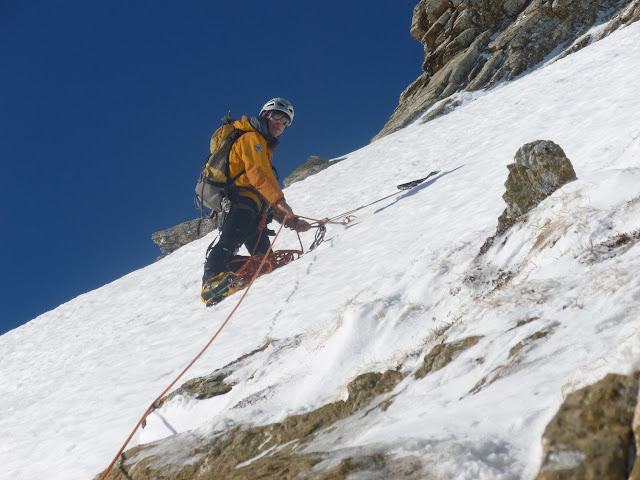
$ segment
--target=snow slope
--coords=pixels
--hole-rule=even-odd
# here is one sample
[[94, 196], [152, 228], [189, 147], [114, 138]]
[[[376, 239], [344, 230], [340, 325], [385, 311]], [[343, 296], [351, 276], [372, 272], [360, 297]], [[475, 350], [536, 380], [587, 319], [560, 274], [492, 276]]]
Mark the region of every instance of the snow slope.
[[[461, 107], [424, 125], [417, 123], [348, 155], [348, 159], [287, 189], [286, 196], [297, 213], [316, 218], [336, 215], [393, 192], [396, 185], [441, 169], [439, 176], [414, 189], [357, 212], [357, 221], [347, 227], [332, 225], [322, 246], [286, 267], [259, 279], [221, 335], [183, 380], [207, 374], [272, 340], [271, 344], [232, 375], [237, 385], [228, 394], [202, 401], [179, 397], [152, 415], [130, 446], [192, 429], [222, 430], [236, 424], [261, 425], [346, 398], [346, 384], [360, 373], [390, 369], [414, 370], [434, 344], [481, 334], [482, 339], [445, 368], [418, 381], [410, 375], [393, 392], [399, 394], [387, 410], [344, 421], [343, 427], [318, 438], [312, 448], [326, 452], [383, 450], [398, 457], [419, 456], [430, 472], [443, 478], [496, 479], [533, 478], [539, 466], [541, 433], [567, 394], [608, 374], [640, 370], [640, 248], [636, 242], [610, 249], [604, 243], [618, 235], [640, 230], [640, 24], [634, 24], [579, 52], [489, 92], [460, 95]], [[197, 354], [236, 304], [235, 296], [208, 310], [198, 300], [202, 259], [213, 234], [180, 249], [163, 260], [77, 298], [0, 337], [0, 465], [0, 479], [89, 479], [106, 467], [149, 404]], [[551, 196], [512, 229], [506, 243], [494, 246], [483, 257], [475, 258], [486, 238], [495, 232], [507, 170], [519, 146], [538, 139], [552, 140], [563, 147], [579, 178]], [[541, 331], [545, 338], [525, 344], [514, 363], [511, 348]], [[297, 238], [288, 230], [275, 248], [296, 247]], [[302, 235], [306, 247], [314, 239], [311, 233]]]

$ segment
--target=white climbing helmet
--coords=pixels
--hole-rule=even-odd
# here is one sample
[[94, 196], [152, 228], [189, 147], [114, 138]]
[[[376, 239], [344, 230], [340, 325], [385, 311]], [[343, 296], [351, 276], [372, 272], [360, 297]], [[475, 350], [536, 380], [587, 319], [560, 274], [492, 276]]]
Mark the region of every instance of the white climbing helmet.
[[289, 101], [285, 99], [280, 97], [276, 97], [268, 101], [261, 109], [260, 114], [261, 115], [265, 112], [272, 111], [276, 110], [285, 113], [289, 118], [291, 124], [294, 117], [294, 109], [292, 105]]

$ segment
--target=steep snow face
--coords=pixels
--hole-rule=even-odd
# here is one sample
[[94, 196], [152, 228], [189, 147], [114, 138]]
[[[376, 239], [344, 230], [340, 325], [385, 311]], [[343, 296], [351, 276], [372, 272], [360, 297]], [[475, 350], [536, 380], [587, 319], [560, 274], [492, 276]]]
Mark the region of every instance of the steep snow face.
[[[263, 425], [346, 397], [346, 384], [361, 372], [396, 369], [412, 373], [433, 345], [474, 335], [483, 337], [445, 368], [418, 380], [410, 374], [392, 393], [397, 394], [387, 409], [344, 421], [341, 427], [320, 437], [309, 449], [341, 456], [344, 450], [382, 450], [399, 458], [417, 456], [430, 473], [443, 478], [505, 479], [533, 477], [539, 465], [541, 433], [566, 394], [609, 373], [628, 373], [640, 368], [640, 248], [635, 240], [616, 242], [619, 235], [640, 231], [640, 24], [635, 24], [575, 54], [489, 92], [461, 95], [458, 109], [425, 125], [415, 124], [350, 154], [344, 161], [287, 189], [287, 198], [298, 214], [318, 218], [337, 215], [393, 192], [395, 185], [441, 169], [441, 174], [422, 185], [357, 213], [357, 219], [346, 227], [330, 225], [323, 245], [291, 264], [258, 280], [219, 338], [187, 374], [186, 379], [209, 374], [271, 340], [270, 346], [247, 360], [229, 378], [236, 384], [228, 394], [201, 401], [179, 396], [151, 415], [130, 446], [149, 442], [190, 430], [219, 431], [236, 424]], [[180, 249], [159, 262], [73, 300], [0, 337], [0, 429], [3, 433], [0, 460], [6, 478], [88, 479], [105, 468], [149, 404], [195, 356], [235, 306], [235, 296], [208, 310], [198, 300], [203, 255], [215, 233]], [[572, 162], [579, 178], [549, 197], [482, 257], [476, 257], [486, 238], [495, 232], [507, 169], [520, 145], [540, 138], [558, 142]], [[287, 231], [275, 248], [296, 248], [297, 238]], [[302, 235], [306, 246], [313, 240], [313, 233]]]

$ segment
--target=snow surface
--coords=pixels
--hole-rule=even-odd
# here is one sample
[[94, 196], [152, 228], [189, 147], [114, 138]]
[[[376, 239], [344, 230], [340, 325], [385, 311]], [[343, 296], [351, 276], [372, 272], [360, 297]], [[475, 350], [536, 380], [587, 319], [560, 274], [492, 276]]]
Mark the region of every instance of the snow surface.
[[[393, 192], [396, 185], [441, 169], [440, 174], [419, 187], [357, 212], [357, 221], [347, 226], [330, 225], [324, 244], [291, 264], [258, 280], [219, 338], [183, 379], [206, 375], [272, 340], [269, 347], [246, 360], [230, 379], [238, 383], [228, 394], [202, 401], [178, 396], [149, 417], [147, 427], [137, 433], [129, 447], [193, 429], [222, 430], [233, 424], [265, 425], [346, 397], [346, 384], [360, 373], [398, 368], [412, 372], [435, 344], [482, 334], [481, 342], [461, 353], [450, 365], [419, 380], [410, 375], [392, 392], [397, 395], [389, 408], [342, 421], [343, 427], [319, 437], [309, 449], [332, 452], [381, 449], [398, 457], [419, 456], [430, 472], [446, 479], [533, 479], [540, 465], [542, 432], [567, 394], [612, 372], [625, 374], [640, 369], [640, 247], [636, 242], [608, 250], [602, 242], [640, 229], [640, 33], [638, 22], [568, 57], [488, 92], [460, 94], [461, 107], [422, 126], [418, 122], [348, 155], [348, 159], [287, 189], [286, 196], [298, 214], [318, 218], [336, 215]], [[236, 304], [239, 294], [208, 310], [198, 300], [203, 255], [216, 233], [178, 250], [161, 261], [75, 299], [0, 337], [1, 479], [90, 479], [106, 467], [149, 405], [202, 348]], [[483, 257], [475, 258], [485, 239], [495, 233], [509, 164], [520, 145], [539, 139], [553, 140], [563, 148], [579, 177], [544, 201]], [[510, 349], [537, 332], [547, 333], [542, 340], [526, 342], [515, 363]], [[297, 238], [287, 230], [275, 248], [296, 248]], [[496, 289], [497, 280], [508, 273], [512, 280]], [[302, 235], [306, 247], [314, 237], [310, 233]]]

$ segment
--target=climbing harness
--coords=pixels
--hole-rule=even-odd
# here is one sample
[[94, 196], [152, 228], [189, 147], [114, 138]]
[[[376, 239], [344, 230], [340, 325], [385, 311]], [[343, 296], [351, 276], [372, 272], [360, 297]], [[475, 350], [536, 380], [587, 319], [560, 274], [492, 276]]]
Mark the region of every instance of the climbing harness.
[[[274, 270], [283, 266], [301, 257], [304, 253], [304, 248], [299, 233], [298, 238], [300, 245], [300, 250], [288, 249], [290, 250], [272, 250], [273, 246], [273, 241], [268, 253], [264, 254], [256, 251], [258, 245], [261, 237], [265, 231], [268, 216], [265, 208], [261, 213], [261, 219], [258, 226], [259, 234], [252, 252], [250, 256], [234, 256], [227, 265], [227, 271], [232, 272], [237, 278], [233, 287], [236, 291], [244, 288], [243, 285], [248, 285], [255, 275], [260, 276], [268, 274]], [[209, 245], [206, 255], [208, 256], [216, 240]]]

